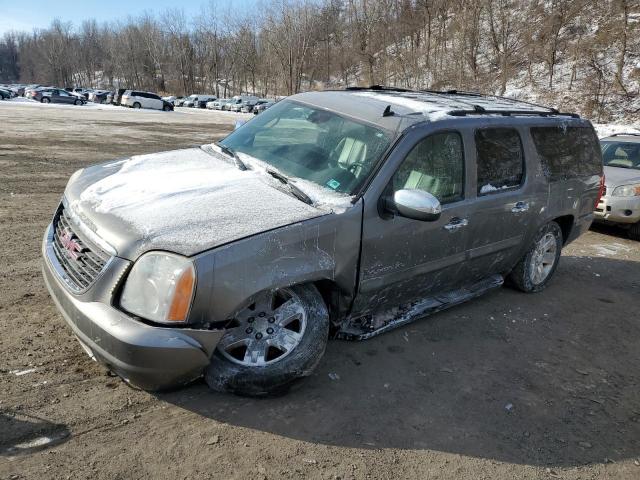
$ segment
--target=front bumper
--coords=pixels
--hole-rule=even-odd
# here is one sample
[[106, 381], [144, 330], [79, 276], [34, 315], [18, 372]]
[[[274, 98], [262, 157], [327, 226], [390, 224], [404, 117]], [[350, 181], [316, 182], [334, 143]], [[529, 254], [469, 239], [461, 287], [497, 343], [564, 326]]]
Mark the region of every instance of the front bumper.
[[631, 224], [640, 222], [640, 197], [621, 197], [603, 196], [597, 206], [594, 212], [595, 220], [600, 222], [620, 224]]
[[96, 360], [132, 384], [146, 390], [160, 390], [186, 384], [201, 375], [224, 331], [216, 330], [201, 330], [152, 326], [141, 322], [113, 307], [111, 302], [113, 294], [130, 262], [114, 256], [103, 273], [87, 291], [78, 295], [72, 294], [64, 284], [58, 273], [61, 267], [50, 246], [54, 229], [50, 224], [43, 241], [43, 276], [50, 294], [64, 318], [87, 352]]

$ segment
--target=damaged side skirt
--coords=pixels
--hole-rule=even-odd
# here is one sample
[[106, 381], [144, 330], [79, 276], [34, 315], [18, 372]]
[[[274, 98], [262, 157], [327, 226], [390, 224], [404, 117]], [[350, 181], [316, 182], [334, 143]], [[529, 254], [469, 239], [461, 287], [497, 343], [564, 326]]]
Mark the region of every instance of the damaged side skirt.
[[336, 334], [336, 338], [348, 340], [364, 340], [407, 324], [421, 318], [462, 303], [477, 297], [494, 288], [500, 287], [505, 281], [502, 275], [493, 275], [474, 284], [454, 290], [422, 299], [413, 303], [397, 307], [389, 311], [353, 318], [347, 318], [343, 326]]

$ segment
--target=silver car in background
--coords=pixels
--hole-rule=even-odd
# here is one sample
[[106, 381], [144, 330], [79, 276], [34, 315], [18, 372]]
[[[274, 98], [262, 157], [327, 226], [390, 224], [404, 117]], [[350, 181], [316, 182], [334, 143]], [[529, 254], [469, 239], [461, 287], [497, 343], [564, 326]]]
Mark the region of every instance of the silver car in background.
[[599, 222], [618, 225], [628, 229], [629, 238], [640, 240], [640, 133], [618, 133], [600, 140], [602, 149], [605, 177], [605, 189], [602, 197], [596, 207], [595, 214], [595, 220]]

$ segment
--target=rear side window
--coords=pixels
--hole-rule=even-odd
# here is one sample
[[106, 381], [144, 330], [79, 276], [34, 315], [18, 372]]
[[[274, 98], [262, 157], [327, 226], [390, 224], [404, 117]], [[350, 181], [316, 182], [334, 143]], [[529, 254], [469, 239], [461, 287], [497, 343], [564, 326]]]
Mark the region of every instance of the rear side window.
[[477, 154], [477, 195], [485, 195], [519, 187], [522, 183], [524, 176], [524, 158], [521, 140], [517, 130], [510, 128], [488, 128], [476, 130], [475, 139]]
[[579, 176], [599, 175], [602, 171], [602, 160], [601, 151], [597, 137], [592, 128], [586, 127], [565, 127], [555, 126], [553, 127], [531, 127], [531, 133], [536, 149], [542, 163], [545, 174], [552, 180], [566, 179]]
[[393, 177], [393, 188], [395, 192], [404, 189], [418, 189], [432, 194], [443, 204], [457, 201], [463, 199], [464, 173], [464, 158], [462, 138], [458, 132], [447, 132], [430, 135], [415, 145]]

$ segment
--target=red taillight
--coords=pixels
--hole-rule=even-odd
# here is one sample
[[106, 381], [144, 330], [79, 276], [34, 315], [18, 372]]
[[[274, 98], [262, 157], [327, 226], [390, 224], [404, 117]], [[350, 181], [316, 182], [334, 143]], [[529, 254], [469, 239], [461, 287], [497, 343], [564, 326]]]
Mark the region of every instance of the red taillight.
[[597, 207], [604, 193], [605, 189], [605, 176], [603, 172], [600, 177], [600, 180], [598, 193], [595, 204], [595, 207]]

